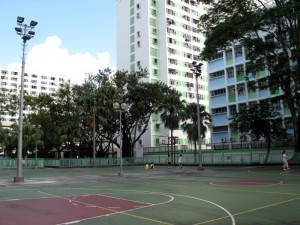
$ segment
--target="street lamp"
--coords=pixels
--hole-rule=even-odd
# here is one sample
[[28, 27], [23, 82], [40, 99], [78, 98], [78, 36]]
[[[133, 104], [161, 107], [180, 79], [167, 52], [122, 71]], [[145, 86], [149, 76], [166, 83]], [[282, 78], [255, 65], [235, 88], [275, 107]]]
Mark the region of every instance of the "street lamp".
[[125, 103], [122, 103], [121, 106], [118, 102], [114, 102], [113, 104], [113, 108], [117, 110], [118, 112], [119, 110], [119, 120], [120, 126], [119, 130], [120, 136], [120, 145], [119, 143], [120, 147], [120, 170], [118, 174], [119, 176], [123, 176], [124, 174], [122, 166], [122, 141], [123, 143], [122, 138], [123, 138], [122, 135], [122, 125], [121, 118], [122, 112], [126, 110], [128, 107], [129, 106]]
[[23, 40], [22, 58], [22, 62], [21, 83], [20, 98], [19, 117], [19, 121], [18, 138], [17, 167], [17, 174], [15, 178], [14, 176], [14, 182], [24, 182], [24, 178], [22, 175], [22, 146], [23, 124], [23, 110], [24, 88], [24, 82], [25, 60], [25, 52], [26, 42], [32, 38], [34, 37], [35, 33], [36, 32], [32, 31], [37, 24], [37, 22], [35, 21], [31, 21], [30, 24], [31, 25], [23, 24], [24, 20], [24, 17], [17, 17], [17, 23], [19, 27], [16, 27], [15, 30], [17, 34], [21, 36]]
[[37, 142], [38, 136], [37, 138], [38, 131], [41, 127], [41, 125], [36, 125], [38, 126], [34, 125], [33, 124], [33, 128], [35, 132], [35, 152], [34, 150], [35, 154], [35, 167], [33, 168], [37, 169], [38, 168], [37, 157], [37, 153], [38, 151], [37, 146]]
[[198, 138], [199, 152], [198, 157], [199, 163], [198, 170], [202, 170], [204, 169], [202, 165], [202, 159], [201, 138], [201, 125], [200, 127], [201, 122], [200, 117], [199, 100], [199, 94], [198, 79], [201, 75], [201, 68], [203, 64], [199, 62], [198, 64], [196, 61], [193, 61], [191, 70], [195, 76], [196, 82], [197, 107], [197, 116], [198, 134]]

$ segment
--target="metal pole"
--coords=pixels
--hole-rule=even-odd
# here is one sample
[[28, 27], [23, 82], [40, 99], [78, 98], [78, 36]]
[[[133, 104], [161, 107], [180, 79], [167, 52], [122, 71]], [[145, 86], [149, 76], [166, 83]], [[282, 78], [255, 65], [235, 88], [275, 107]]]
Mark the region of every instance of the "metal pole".
[[35, 153], [35, 169], [38, 168], [37, 161], [37, 142], [36, 140]]
[[201, 143], [201, 129], [200, 122], [201, 124], [200, 115], [199, 102], [199, 98], [198, 81], [198, 77], [196, 74], [196, 86], [197, 102], [197, 117], [198, 133], [198, 138], [199, 152], [198, 156], [199, 164], [198, 170], [203, 170], [202, 164], [202, 160]]
[[96, 163], [95, 150], [95, 125], [96, 127], [95, 122], [96, 122], [95, 119], [95, 109], [93, 109], [93, 167], [96, 167]]
[[[19, 120], [18, 139], [18, 143], [17, 162], [17, 174], [15, 178], [14, 176], [14, 182], [24, 182], [24, 178], [22, 175], [22, 145], [23, 125], [23, 109], [24, 89], [24, 81], [25, 61], [25, 52], [26, 42], [26, 38], [23, 38], [23, 43], [22, 58], [22, 62], [21, 81], [20, 100], [19, 116]], [[26, 34], [26, 27], [23, 29], [25, 29], [24, 33]]]
[[122, 111], [121, 109], [119, 110], [120, 114], [120, 120], [119, 118], [120, 122], [120, 169], [119, 176], [123, 176], [122, 160], [122, 126], [121, 119]]

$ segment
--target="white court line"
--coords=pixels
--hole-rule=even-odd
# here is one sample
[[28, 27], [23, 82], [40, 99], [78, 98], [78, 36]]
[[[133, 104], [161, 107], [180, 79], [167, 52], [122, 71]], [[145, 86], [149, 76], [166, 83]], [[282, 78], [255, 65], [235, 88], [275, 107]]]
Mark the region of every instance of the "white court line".
[[[136, 201], [139, 203], [150, 204], [148, 205], [144, 206], [127, 210], [115, 212], [99, 216], [93, 217], [88, 218], [80, 220], [80, 222], [83, 221], [93, 219], [100, 218], [105, 216], [109, 216], [119, 214], [135, 211], [137, 210], [146, 208], [159, 205], [166, 204], [173, 201], [174, 199], [173, 197], [165, 194], [160, 194], [161, 195], [168, 196], [170, 199], [167, 201], [159, 203], [153, 204], [151, 204], [144, 202], [140, 202]], [[66, 225], [76, 223], [76, 221], [72, 221], [68, 222], [59, 224], [56, 225]], [[117, 198], [116, 196], [116, 200], [117, 199], [123, 200], [121, 199], [128, 201], [132, 201], [130, 200], [125, 199], [121, 198]], [[151, 194], [148, 192], [140, 192], [142, 193]], [[110, 197], [112, 196], [108, 196], [102, 195], [106, 197]], [[129, 191], [131, 192], [135, 192], [134, 189], [133, 191]], [[157, 193], [155, 194], [159, 194], [160, 193]], [[113, 194], [118, 194], [116, 193], [115, 193]], [[119, 188], [118, 190], [120, 190]], [[114, 198], [113, 196], [112, 198]]]
[[[157, 206], [163, 204], [169, 203], [169, 202], [173, 201], [174, 197], [173, 196], [188, 198], [205, 202], [213, 205], [225, 212], [231, 220], [232, 224], [233, 225], [237, 225], [233, 216], [228, 210], [221, 206], [211, 201], [210, 201], [203, 199], [185, 195], [174, 194], [168, 193], [152, 192], [146, 191], [132, 190], [128, 190], [116, 189], [119, 191], [126, 191], [127, 194], [129, 191], [133, 193], [140, 192], [138, 193], [153, 194], [167, 196], [172, 198], [172, 200], [160, 203], [154, 204], [147, 206], [138, 208], [138, 209], [149, 208], [147, 207]], [[117, 213], [113, 213], [104, 215], [102, 216], [108, 216], [116, 214], [119, 214]], [[103, 217], [101, 216], [97, 216], [99, 217], [88, 218], [83, 220], [88, 220], [90, 219]], [[113, 194], [119, 194], [117, 193], [110, 193]], [[135, 211], [133, 210], [128, 210], [131, 211]], [[62, 225], [64, 224], [60, 224], [58, 225]], [[122, 213], [121, 211], [120, 213]]]

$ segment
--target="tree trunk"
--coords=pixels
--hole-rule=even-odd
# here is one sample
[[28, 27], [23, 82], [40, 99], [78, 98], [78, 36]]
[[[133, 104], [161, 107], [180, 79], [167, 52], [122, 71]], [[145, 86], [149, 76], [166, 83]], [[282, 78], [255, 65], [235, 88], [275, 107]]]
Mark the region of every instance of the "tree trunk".
[[195, 139], [194, 146], [194, 163], [197, 164], [197, 142]]
[[171, 154], [172, 164], [175, 164], [175, 158], [174, 160], [175, 157], [175, 153], [174, 155], [175, 150], [173, 153], [174, 147], [173, 149], [174, 144], [173, 137], [173, 131], [171, 128]]
[[271, 139], [269, 138], [267, 138], [267, 154], [265, 159], [264, 164], [268, 164], [267, 163], [269, 157], [271, 146]]

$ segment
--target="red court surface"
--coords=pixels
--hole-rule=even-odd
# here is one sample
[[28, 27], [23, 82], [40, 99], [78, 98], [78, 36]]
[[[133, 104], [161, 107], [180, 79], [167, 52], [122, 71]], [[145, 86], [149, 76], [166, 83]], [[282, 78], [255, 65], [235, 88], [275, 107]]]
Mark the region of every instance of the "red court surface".
[[278, 180], [274, 180], [258, 179], [230, 179], [228, 180], [224, 180], [211, 182], [211, 184], [216, 185], [222, 185], [245, 186], [257, 186], [268, 185], [272, 185], [281, 184], [282, 182]]
[[1, 215], [0, 220], [0, 224], [7, 225], [15, 225], [19, 224], [34, 225], [50, 225], [67, 223], [69, 222], [82, 220], [95, 217], [99, 217], [110, 214], [141, 208], [149, 205], [150, 204], [116, 198], [99, 195], [85, 195], [85, 196], [55, 197], [35, 199], [10, 200], [4, 201], [0, 201], [0, 209]]

